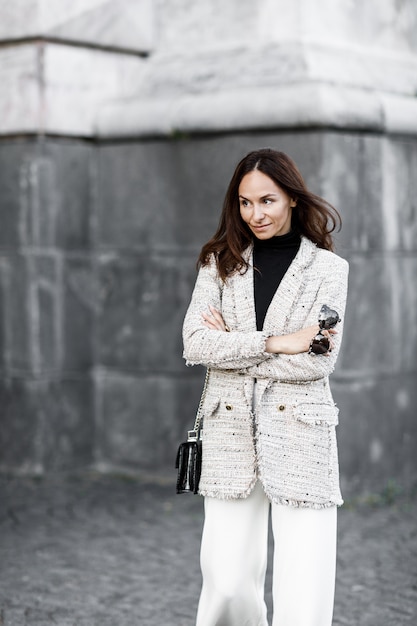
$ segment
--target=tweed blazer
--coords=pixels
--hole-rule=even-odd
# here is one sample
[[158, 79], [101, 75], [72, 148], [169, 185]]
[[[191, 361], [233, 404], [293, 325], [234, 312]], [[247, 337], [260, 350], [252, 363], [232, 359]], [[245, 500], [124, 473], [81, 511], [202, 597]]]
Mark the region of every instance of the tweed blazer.
[[[219, 278], [214, 259], [200, 270], [183, 326], [184, 356], [188, 365], [201, 364], [211, 369], [203, 408], [203, 461], [199, 493], [203, 495], [226, 499], [247, 497], [259, 478], [270, 501], [294, 506], [320, 508], [343, 504], [339, 484], [338, 458], [335, 428], [338, 422], [338, 410], [332, 398], [328, 378], [334, 368], [341, 343], [347, 290], [348, 263], [333, 253], [319, 248], [303, 236], [300, 248], [275, 293], [266, 315], [262, 332], [256, 330], [252, 252], [250, 247], [245, 253], [250, 268], [244, 273], [236, 272], [224, 282]], [[291, 333], [317, 323], [320, 308], [324, 303], [336, 309], [343, 320], [337, 325], [338, 334], [334, 336], [335, 347], [329, 356], [270, 354], [265, 351], [266, 337]], [[230, 333], [207, 329], [202, 323], [201, 313], [208, 310], [210, 304], [220, 310]], [[252, 398], [256, 381], [256, 399]]]

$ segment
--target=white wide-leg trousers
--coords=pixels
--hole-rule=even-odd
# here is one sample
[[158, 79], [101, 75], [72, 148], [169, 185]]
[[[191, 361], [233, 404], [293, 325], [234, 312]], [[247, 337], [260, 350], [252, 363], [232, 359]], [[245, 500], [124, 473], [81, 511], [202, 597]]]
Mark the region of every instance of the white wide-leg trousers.
[[264, 586], [267, 561], [267, 542], [269, 510], [271, 505], [272, 527], [274, 536], [273, 583], [273, 626], [331, 626], [332, 620], [335, 584], [337, 512], [336, 507], [322, 509], [298, 508], [270, 503], [259, 480], [249, 498], [236, 500], [222, 500], [205, 497], [205, 518], [201, 549], [201, 565], [203, 576], [203, 584], [198, 610], [196, 626], [267, 626], [267, 612], [264, 597]]

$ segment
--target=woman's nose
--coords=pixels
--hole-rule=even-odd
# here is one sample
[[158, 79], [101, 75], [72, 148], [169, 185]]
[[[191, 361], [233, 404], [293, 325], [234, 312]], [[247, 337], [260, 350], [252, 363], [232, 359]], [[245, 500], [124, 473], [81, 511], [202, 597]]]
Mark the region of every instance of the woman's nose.
[[254, 204], [254, 208], [253, 212], [254, 218], [256, 221], [259, 221], [263, 219], [265, 215], [263, 206], [258, 204]]

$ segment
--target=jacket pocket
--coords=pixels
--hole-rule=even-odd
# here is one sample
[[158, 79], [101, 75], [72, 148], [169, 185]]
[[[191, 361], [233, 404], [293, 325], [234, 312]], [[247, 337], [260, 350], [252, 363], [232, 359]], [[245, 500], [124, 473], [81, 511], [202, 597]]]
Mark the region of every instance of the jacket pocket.
[[338, 425], [338, 417], [339, 409], [335, 404], [325, 403], [301, 403], [295, 407], [295, 415], [298, 421], [311, 425], [320, 425], [324, 424], [329, 425]]
[[216, 410], [220, 402], [220, 397], [218, 396], [207, 396], [203, 404], [201, 412], [203, 418], [211, 416]]

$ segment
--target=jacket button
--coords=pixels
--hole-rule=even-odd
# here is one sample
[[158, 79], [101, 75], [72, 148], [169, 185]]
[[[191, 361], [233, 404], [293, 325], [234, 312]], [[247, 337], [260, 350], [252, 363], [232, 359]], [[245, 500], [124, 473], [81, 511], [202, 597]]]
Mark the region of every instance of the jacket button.
[[233, 408], [233, 406], [229, 404], [226, 404], [225, 408], [227, 409], [225, 410], [231, 411]]
[[281, 405], [283, 404], [279, 405], [277, 406], [279, 407], [277, 407], [279, 411], [284, 411], [285, 409], [285, 405]]

